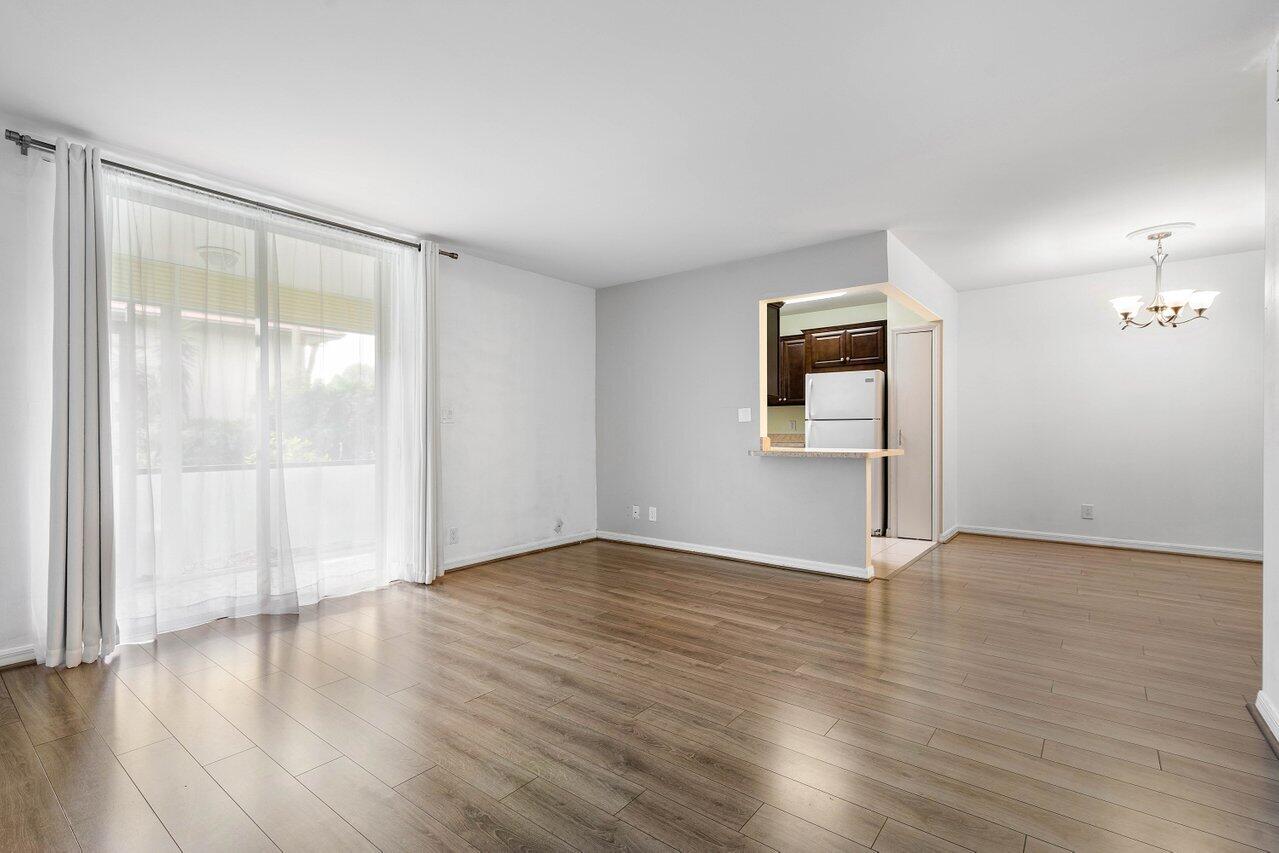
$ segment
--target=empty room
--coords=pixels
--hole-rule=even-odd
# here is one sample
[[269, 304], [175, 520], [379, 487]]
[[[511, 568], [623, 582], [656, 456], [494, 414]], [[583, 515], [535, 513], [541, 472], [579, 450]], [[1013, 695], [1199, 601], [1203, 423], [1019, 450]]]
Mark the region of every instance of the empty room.
[[547, 0], [543, 2], [15, 0], [0, 10], [0, 759], [0, 851], [1008, 851], [1279, 851], [1279, 0], [651, 0]]

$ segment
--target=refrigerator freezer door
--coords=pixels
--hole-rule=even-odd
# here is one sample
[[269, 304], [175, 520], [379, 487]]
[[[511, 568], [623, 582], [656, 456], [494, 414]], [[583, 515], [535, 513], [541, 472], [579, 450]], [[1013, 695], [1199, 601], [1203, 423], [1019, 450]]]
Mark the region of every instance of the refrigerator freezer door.
[[884, 373], [878, 370], [810, 373], [806, 378], [806, 420], [868, 419], [882, 417]]
[[810, 448], [835, 448], [876, 449], [882, 447], [883, 426], [881, 419], [871, 420], [810, 420], [806, 421], [805, 447]]

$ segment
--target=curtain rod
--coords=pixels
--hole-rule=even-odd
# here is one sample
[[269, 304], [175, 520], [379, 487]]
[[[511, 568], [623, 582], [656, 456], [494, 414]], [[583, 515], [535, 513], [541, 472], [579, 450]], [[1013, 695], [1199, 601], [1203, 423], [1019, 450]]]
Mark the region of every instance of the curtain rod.
[[[121, 170], [215, 196], [306, 221], [421, 250], [420, 244], [373, 232], [298, 211], [273, 205], [142, 169], [121, 162], [103, 159], [102, 163]], [[56, 145], [6, 128], [5, 139], [18, 145], [22, 154], [26, 157], [30, 148], [54, 152]], [[459, 257], [458, 253], [441, 249], [438, 254], [455, 260]]]

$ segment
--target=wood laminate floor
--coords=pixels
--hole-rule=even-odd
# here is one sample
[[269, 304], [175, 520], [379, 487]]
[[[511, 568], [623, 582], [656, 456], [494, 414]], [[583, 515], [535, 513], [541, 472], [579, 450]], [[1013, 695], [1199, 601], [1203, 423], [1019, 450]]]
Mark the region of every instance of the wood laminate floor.
[[1259, 682], [1260, 570], [1257, 564], [962, 536], [888, 580], [867, 584], [710, 558], [598, 541], [459, 571], [430, 588], [400, 585], [311, 607], [301, 616], [225, 620], [123, 650], [110, 662], [56, 672], [34, 667], [8, 670], [0, 690], [0, 849], [207, 850], [776, 850], [979, 851], [1279, 849], [1279, 765], [1244, 708]]

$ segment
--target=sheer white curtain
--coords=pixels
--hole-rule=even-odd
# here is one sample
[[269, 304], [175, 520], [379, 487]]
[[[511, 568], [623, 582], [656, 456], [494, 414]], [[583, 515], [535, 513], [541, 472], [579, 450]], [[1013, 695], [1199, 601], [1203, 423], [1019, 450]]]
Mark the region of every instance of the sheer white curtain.
[[429, 268], [423, 251], [320, 226], [105, 167], [102, 182], [111, 300], [111, 390], [115, 457], [117, 608], [122, 642], [133, 642], [224, 616], [288, 612], [327, 596], [346, 594], [400, 579], [430, 581], [434, 571], [428, 467]]

